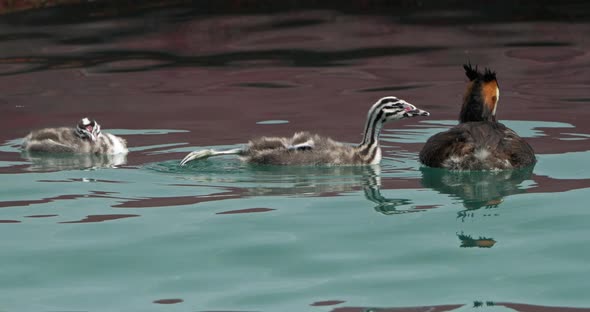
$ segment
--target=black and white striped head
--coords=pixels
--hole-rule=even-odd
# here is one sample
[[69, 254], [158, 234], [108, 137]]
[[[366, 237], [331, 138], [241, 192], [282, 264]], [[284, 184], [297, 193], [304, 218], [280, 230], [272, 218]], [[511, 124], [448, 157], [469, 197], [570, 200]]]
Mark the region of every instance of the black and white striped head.
[[379, 99], [374, 105], [371, 109], [369, 113], [369, 118], [380, 121], [383, 123], [393, 120], [398, 120], [400, 119], [418, 116], [430, 116], [429, 112], [416, 108], [415, 106], [401, 99], [399, 99], [393, 96], [390, 96]]
[[82, 118], [78, 123], [76, 129], [76, 133], [80, 138], [84, 139], [88, 139], [94, 142], [97, 140], [101, 133], [100, 126], [95, 120], [91, 120], [87, 118]]

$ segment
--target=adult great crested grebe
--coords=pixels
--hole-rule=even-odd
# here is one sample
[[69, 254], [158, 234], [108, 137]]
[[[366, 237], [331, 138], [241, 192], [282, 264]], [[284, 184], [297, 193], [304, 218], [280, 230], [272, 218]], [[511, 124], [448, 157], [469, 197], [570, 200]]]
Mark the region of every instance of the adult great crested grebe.
[[53, 153], [76, 154], [124, 154], [128, 153], [125, 140], [110, 133], [103, 133], [99, 124], [94, 120], [84, 118], [80, 120], [75, 128], [62, 127], [58, 128], [49, 128], [34, 130], [25, 137], [22, 146], [23, 151], [31, 153]]
[[239, 155], [243, 161], [256, 164], [287, 165], [351, 165], [378, 164], [381, 159], [381, 150], [379, 144], [379, 134], [384, 124], [390, 121], [417, 116], [429, 116], [428, 112], [417, 108], [413, 105], [401, 99], [392, 96], [379, 99], [369, 110], [362, 141], [357, 147], [337, 142], [329, 138], [306, 132], [296, 132], [292, 138], [276, 137], [262, 137], [251, 140], [246, 147], [223, 151], [217, 151], [208, 149], [195, 151], [187, 155], [179, 164], [183, 165], [194, 160], [220, 155]]
[[445, 168], [452, 170], [499, 170], [525, 167], [534, 164], [536, 160], [532, 147], [512, 130], [496, 120], [496, 111], [499, 98], [499, 88], [495, 73], [486, 68], [483, 73], [469, 64], [463, 66], [469, 80], [459, 118], [459, 124], [446, 131], [436, 134], [429, 138], [419, 155], [420, 160], [425, 166]]

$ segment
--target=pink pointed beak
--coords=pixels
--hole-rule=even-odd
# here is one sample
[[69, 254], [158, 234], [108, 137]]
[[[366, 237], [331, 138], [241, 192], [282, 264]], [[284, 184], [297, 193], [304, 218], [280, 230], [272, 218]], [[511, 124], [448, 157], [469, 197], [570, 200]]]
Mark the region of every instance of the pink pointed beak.
[[85, 128], [88, 132], [90, 135], [90, 139], [94, 142], [95, 142], [97, 138], [96, 137], [93, 133], [93, 127], [90, 125], [86, 126]]

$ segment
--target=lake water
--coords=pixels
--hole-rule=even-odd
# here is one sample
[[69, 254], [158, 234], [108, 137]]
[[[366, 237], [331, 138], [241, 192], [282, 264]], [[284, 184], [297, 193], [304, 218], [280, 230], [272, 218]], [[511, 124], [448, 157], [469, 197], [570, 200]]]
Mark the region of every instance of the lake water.
[[[521, 7], [510, 5], [502, 12], [474, 6], [400, 5], [371, 5], [364, 1], [332, 9], [314, 4], [294, 8], [294, 3], [256, 6], [246, 1], [223, 1], [216, 5], [156, 5], [136, 8], [93, 5], [48, 9], [0, 16], [0, 250], [0, 311], [398, 311], [590, 311], [590, 211], [587, 200], [590, 196], [590, 40], [589, 7], [586, 3]], [[496, 70], [501, 91], [498, 118], [529, 141], [539, 157], [535, 167], [517, 171], [456, 173], [421, 167], [416, 156], [428, 137], [455, 124], [466, 82], [461, 65], [467, 61]], [[382, 136], [384, 157], [381, 166], [324, 168], [251, 166], [227, 155], [178, 167], [178, 161], [187, 153], [199, 148], [235, 148], [257, 135], [289, 136], [297, 130], [310, 130], [347, 142], [359, 142], [367, 110], [380, 97], [393, 94], [431, 112], [431, 116], [388, 124]], [[125, 159], [103, 160], [82, 157], [58, 158], [26, 158], [18, 149], [21, 140], [32, 128], [72, 126], [84, 116], [95, 118], [105, 131], [127, 138], [131, 152]]]

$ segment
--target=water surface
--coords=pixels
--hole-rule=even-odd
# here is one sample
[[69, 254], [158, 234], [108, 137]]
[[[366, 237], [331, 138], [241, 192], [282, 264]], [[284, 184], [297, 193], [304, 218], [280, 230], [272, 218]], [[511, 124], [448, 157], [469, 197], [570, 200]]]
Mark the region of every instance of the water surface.
[[[339, 8], [285, 5], [250, 7], [238, 1], [204, 7], [184, 2], [166, 6], [121, 9], [74, 6], [0, 16], [0, 183], [0, 250], [0, 311], [13, 311], [439, 311], [488, 310], [499, 311], [590, 311], [588, 288], [590, 254], [587, 241], [590, 216], [586, 201], [590, 194], [589, 69], [587, 4], [520, 7], [498, 11], [472, 7], [395, 5], [343, 5]], [[460, 65], [467, 61], [496, 69], [501, 90], [498, 118], [529, 141], [539, 157], [536, 167], [513, 171], [456, 173], [420, 167], [416, 155], [428, 137], [455, 124], [466, 81]], [[196, 148], [236, 148], [255, 135], [287, 136], [298, 130], [313, 130], [349, 143], [359, 142], [366, 111], [379, 97], [393, 94], [431, 112], [428, 118], [405, 120], [387, 126], [382, 135], [384, 159], [380, 166], [290, 168], [247, 165], [232, 157], [217, 157], [180, 168], [177, 161]], [[22, 137], [35, 128], [72, 125], [84, 115], [99, 120], [104, 130], [127, 138], [132, 153], [118, 160], [83, 157], [25, 157], [18, 149]]]

